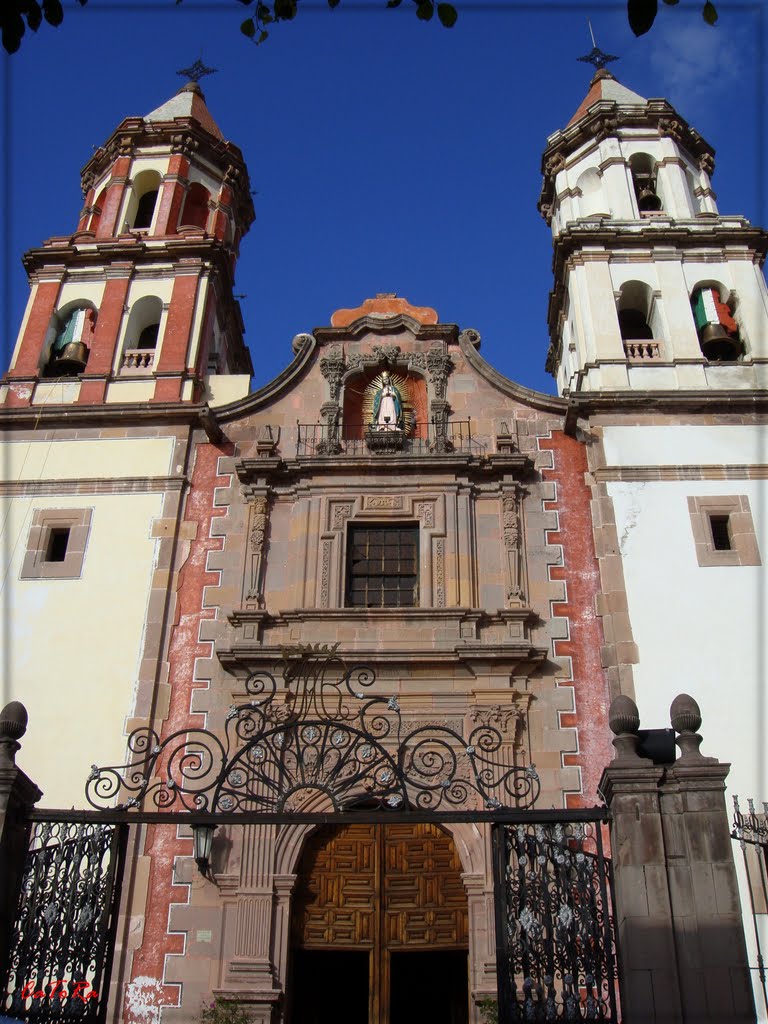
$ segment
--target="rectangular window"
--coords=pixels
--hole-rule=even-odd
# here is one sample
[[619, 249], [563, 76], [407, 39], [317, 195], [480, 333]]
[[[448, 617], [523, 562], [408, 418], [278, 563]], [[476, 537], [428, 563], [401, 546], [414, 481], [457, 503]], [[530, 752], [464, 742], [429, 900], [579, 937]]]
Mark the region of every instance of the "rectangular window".
[[753, 566], [762, 565], [748, 495], [709, 495], [705, 496], [689, 496], [687, 500], [695, 545], [696, 558], [701, 567]]
[[418, 606], [419, 524], [391, 524], [374, 526], [350, 524], [347, 551], [347, 582], [346, 607], [385, 608]]
[[713, 544], [714, 550], [723, 551], [732, 549], [731, 538], [728, 515], [710, 515], [710, 526], [712, 534]]
[[92, 509], [39, 509], [34, 511], [25, 554], [20, 575], [20, 579], [76, 579], [82, 575], [85, 553], [91, 525]]

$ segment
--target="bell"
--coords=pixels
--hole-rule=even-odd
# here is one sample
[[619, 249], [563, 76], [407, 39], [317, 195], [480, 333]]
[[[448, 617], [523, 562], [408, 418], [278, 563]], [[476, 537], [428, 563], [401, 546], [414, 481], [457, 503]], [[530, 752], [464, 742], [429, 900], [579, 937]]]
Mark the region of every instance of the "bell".
[[89, 353], [88, 348], [82, 341], [67, 343], [51, 364], [53, 370], [62, 375], [73, 375], [82, 372], [85, 368]]
[[638, 199], [638, 207], [641, 212], [656, 212], [661, 210], [662, 206], [660, 198], [651, 188], [646, 186], [639, 192]]
[[735, 361], [742, 354], [742, 346], [738, 337], [729, 335], [722, 325], [709, 323], [700, 331], [700, 346], [703, 354], [710, 362], [719, 361]]

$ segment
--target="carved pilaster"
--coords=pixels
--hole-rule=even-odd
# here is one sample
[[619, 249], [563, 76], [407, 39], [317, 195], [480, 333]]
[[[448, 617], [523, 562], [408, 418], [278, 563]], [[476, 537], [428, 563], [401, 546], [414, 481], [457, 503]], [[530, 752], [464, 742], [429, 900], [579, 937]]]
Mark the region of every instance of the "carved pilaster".
[[322, 374], [328, 382], [329, 388], [329, 395], [331, 402], [338, 403], [341, 390], [341, 385], [345, 369], [344, 355], [341, 346], [335, 346], [329, 350], [328, 354], [320, 359], [320, 369]]
[[507, 583], [506, 591], [507, 607], [517, 607], [523, 604], [525, 599], [523, 588], [522, 574], [520, 504], [520, 496], [519, 489], [503, 493], [501, 501], [502, 505], [501, 511], [503, 538], [506, 557]]
[[264, 547], [268, 524], [268, 498], [266, 494], [256, 494], [251, 501], [251, 506], [249, 532], [249, 579], [246, 600], [254, 600], [258, 602], [259, 607], [264, 607], [263, 588], [263, 581]]
[[429, 350], [426, 357], [426, 362], [434, 392], [434, 397], [439, 400], [444, 400], [446, 396], [448, 375], [453, 367], [452, 361], [444, 345], [436, 345]]

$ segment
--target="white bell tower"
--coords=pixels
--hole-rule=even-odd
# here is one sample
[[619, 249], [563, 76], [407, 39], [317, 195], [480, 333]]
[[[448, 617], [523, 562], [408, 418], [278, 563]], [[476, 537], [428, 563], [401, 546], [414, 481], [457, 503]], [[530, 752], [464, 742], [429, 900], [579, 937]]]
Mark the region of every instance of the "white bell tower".
[[647, 100], [621, 85], [606, 68], [596, 72], [588, 93], [567, 126], [549, 137], [542, 164], [544, 179], [539, 208], [553, 232], [555, 278], [548, 311], [550, 338], [547, 367], [556, 379], [559, 394], [627, 390], [688, 390], [764, 388], [768, 385], [768, 294], [761, 268], [768, 244], [768, 235], [739, 216], [720, 215], [710, 181], [714, 166], [714, 149], [663, 99]]

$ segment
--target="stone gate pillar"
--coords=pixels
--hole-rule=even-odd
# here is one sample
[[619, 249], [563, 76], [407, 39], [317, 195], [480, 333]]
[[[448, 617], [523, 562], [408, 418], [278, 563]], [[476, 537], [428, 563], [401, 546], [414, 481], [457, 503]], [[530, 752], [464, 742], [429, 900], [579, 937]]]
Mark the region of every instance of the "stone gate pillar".
[[682, 694], [672, 702], [671, 719], [681, 753], [672, 765], [657, 765], [637, 754], [640, 719], [635, 703], [627, 696], [616, 697], [610, 707], [610, 725], [614, 735], [615, 758], [602, 775], [601, 790], [612, 815], [611, 842], [614, 871], [615, 917], [621, 961], [621, 1000], [624, 1024], [724, 1024], [745, 1024], [756, 1021], [723, 783], [731, 766], [699, 753], [701, 715], [695, 699]]
[[15, 763], [15, 754], [21, 748], [18, 739], [25, 733], [28, 718], [26, 708], [19, 702], [14, 701], [6, 705], [0, 713], [0, 880], [0, 978], [8, 964], [10, 936], [15, 920], [20, 884], [28, 846], [29, 828], [27, 813], [42, 796], [42, 792]]

